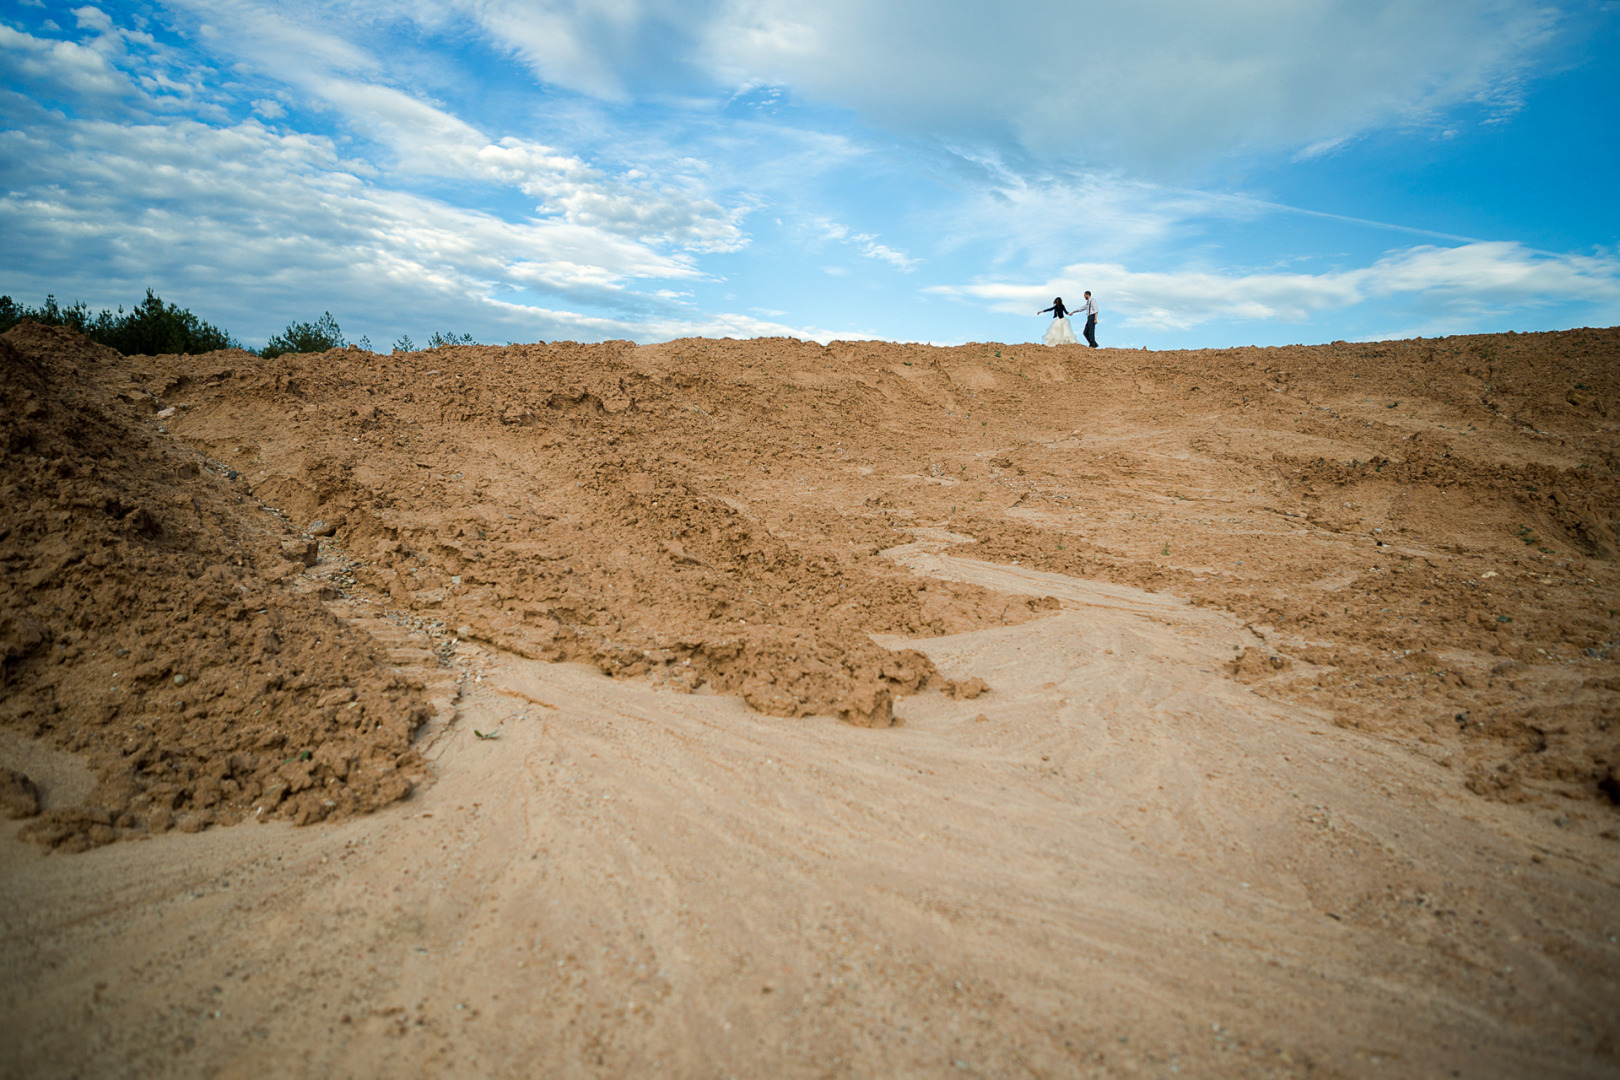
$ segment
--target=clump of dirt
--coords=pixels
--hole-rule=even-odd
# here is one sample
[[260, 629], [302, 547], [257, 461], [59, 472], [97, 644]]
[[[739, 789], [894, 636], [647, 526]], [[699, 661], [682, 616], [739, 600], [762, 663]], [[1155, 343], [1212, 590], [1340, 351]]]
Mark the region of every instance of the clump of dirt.
[[39, 789], [26, 774], [10, 768], [0, 767], [0, 810], [7, 818], [18, 819], [33, 817], [40, 812]]
[[943, 690], [954, 700], [972, 700], [989, 691], [989, 687], [984, 679], [977, 677], [970, 677], [964, 680], [946, 680]]
[[381, 662], [371, 642], [289, 584], [306, 551], [284, 523], [262, 511], [227, 469], [169, 438], [146, 380], [125, 359], [66, 330], [23, 323], [0, 338], [0, 610], [0, 723], [83, 754], [98, 771], [98, 785], [84, 808], [50, 812], [24, 829], [36, 841], [70, 850], [175, 827], [192, 830], [249, 816], [307, 823], [373, 808], [404, 796], [423, 772], [410, 741], [425, 712], [419, 697]]

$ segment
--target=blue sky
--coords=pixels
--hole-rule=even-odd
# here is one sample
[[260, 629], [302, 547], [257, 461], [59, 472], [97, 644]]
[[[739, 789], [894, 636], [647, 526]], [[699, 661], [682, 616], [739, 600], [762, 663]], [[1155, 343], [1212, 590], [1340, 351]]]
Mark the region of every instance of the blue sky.
[[34, 304], [48, 292], [97, 307], [131, 303], [150, 287], [255, 345], [288, 323], [332, 311], [352, 340], [464, 331], [485, 342], [782, 335], [938, 342], [1039, 340], [1051, 296], [1097, 295], [1103, 344], [1159, 348], [1291, 343], [1620, 324], [1620, 4], [1607, 0], [1284, 0], [976, 3], [832, 0], [176, 0], [86, 5], [7, 0], [0, 28], [0, 291]]

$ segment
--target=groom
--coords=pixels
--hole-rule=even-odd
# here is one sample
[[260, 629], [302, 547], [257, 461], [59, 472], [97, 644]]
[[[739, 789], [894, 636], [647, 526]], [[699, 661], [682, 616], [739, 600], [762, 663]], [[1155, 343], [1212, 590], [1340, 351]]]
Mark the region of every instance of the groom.
[[1098, 308], [1089, 290], [1084, 293], [1085, 300], [1083, 310], [1086, 316], [1084, 331], [1084, 337], [1092, 348], [1098, 348], [1095, 332], [1097, 320]]

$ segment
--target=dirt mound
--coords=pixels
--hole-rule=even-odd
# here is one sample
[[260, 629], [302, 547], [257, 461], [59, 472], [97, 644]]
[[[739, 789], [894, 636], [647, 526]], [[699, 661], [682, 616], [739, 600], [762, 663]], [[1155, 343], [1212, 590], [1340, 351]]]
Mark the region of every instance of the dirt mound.
[[119, 357], [28, 327], [4, 338], [0, 815], [47, 809], [35, 837], [70, 847], [256, 813], [307, 821], [373, 806], [433, 769], [409, 805], [314, 830], [238, 829], [217, 838], [170, 836], [66, 859], [0, 844], [0, 966], [12, 977], [0, 1029], [16, 1075], [439, 1075], [475, 1059], [485, 1073], [534, 1075], [1128, 1075], [1611, 1075], [1615, 1055], [1613, 869], [1620, 833], [1620, 565], [1615, 554], [1620, 331], [1153, 354], [1068, 347], [744, 341], [447, 348], [397, 355]]
[[380, 663], [370, 642], [325, 611], [316, 597], [295, 593], [286, 579], [315, 548], [251, 501], [229, 471], [169, 438], [145, 378], [118, 355], [66, 331], [23, 324], [0, 338], [1, 476], [0, 558], [6, 567], [0, 602], [5, 725], [83, 753], [99, 770], [99, 785], [83, 810], [54, 812], [28, 828], [39, 841], [75, 849], [128, 835], [257, 817], [286, 817], [303, 822], [370, 809], [404, 795], [421, 771], [409, 744], [423, 713], [419, 699]]
[[[896, 535], [883, 512], [849, 516], [809, 500], [795, 506], [792, 489], [816, 486], [780, 475], [833, 448], [772, 421], [768, 401], [732, 414], [739, 378], [726, 365], [695, 362], [673, 375], [638, 366], [639, 352], [625, 342], [606, 345], [447, 349], [390, 358], [343, 352], [262, 362], [251, 376], [204, 387], [175, 380], [187, 403], [184, 437], [227, 460], [240, 460], [253, 493], [297, 519], [341, 521], [335, 539], [353, 558], [356, 582], [498, 647], [534, 658], [589, 661], [611, 675], [652, 677], [674, 688], [739, 694], [757, 710], [775, 715], [828, 714], [882, 687], [912, 693], [934, 674], [920, 653], [896, 656], [870, 642], [869, 633], [937, 633], [1027, 620], [1033, 608], [975, 588], [920, 581], [875, 554]], [[778, 497], [756, 498], [755, 476]]]
[[368, 637], [322, 610], [322, 592], [367, 600], [442, 632], [531, 658], [580, 661], [677, 691], [735, 694], [770, 715], [831, 714], [881, 726], [909, 693], [943, 681], [924, 655], [882, 649], [872, 635], [926, 636], [1021, 623], [1057, 604], [915, 575], [879, 552], [915, 542], [948, 546], [958, 555], [1173, 593], [1238, 613], [1266, 642], [1229, 669], [1256, 690], [1429, 749], [1494, 798], [1573, 799], [1603, 807], [1620, 752], [1611, 658], [1616, 647], [1617, 389], [1620, 332], [1596, 330], [1355, 345], [1156, 353], [971, 343], [957, 348], [780, 340], [449, 347], [421, 353], [121, 358], [61, 335], [20, 327], [8, 339], [6, 548], [15, 613], [6, 624], [7, 723], [104, 755], [102, 831], [154, 821], [142, 797], [191, 822], [248, 813], [287, 790], [276, 812], [307, 820], [392, 798], [405, 788], [417, 702], [380, 667]]

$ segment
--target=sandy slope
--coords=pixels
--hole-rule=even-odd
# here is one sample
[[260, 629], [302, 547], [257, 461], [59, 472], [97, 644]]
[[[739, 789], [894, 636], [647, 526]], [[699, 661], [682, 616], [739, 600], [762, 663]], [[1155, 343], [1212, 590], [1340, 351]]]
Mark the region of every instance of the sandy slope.
[[[732, 698], [676, 695], [606, 679], [591, 669], [480, 653], [461, 721], [430, 744], [438, 783], [404, 805], [329, 829], [238, 828], [48, 860], [5, 846], [8, 1071], [15, 1075], [660, 1075], [1031, 1075], [1144, 1074], [1498, 1076], [1602, 1075], [1613, 1021], [1611, 982], [1571, 956], [1613, 957], [1613, 882], [1592, 842], [1541, 852], [1549, 830], [1477, 799], [1428, 759], [1264, 701], [1223, 675], [1221, 662], [1249, 636], [1234, 621], [1149, 594], [1021, 574], [997, 585], [1065, 591], [1063, 612], [1045, 621], [921, 642], [946, 673], [980, 672], [1002, 689], [971, 703], [928, 692], [905, 701], [903, 727], [880, 732], [751, 714]], [[994, 567], [952, 560], [939, 570], [997, 580]]]
[[[253, 674], [200, 699], [157, 679], [110, 693], [103, 663], [135, 623], [68, 613], [106, 579], [189, 593], [185, 545], [102, 526], [87, 491], [124, 475], [73, 458], [72, 439], [30, 459], [51, 409], [19, 403], [6, 531], [9, 597], [38, 627], [7, 623], [0, 761], [38, 781], [54, 831], [9, 823], [76, 855], [0, 838], [0, 1076], [1614, 1075], [1620, 1044], [1620, 844], [1615, 841], [1615, 428], [1609, 421], [1620, 333], [1582, 333], [1201, 354], [755, 342], [460, 349], [401, 357], [87, 358], [61, 337], [8, 335], [19, 354], [76, 371], [75, 389], [164, 470], [122, 503], [217, 525], [205, 544], [254, 587], [283, 641], [236, 657]], [[320, 797], [396, 760], [384, 694], [411, 720], [423, 784], [382, 810]], [[208, 643], [254, 617], [201, 596], [167, 611]], [[895, 696], [896, 727], [857, 728], [828, 714], [880, 691]], [[346, 663], [376, 696], [350, 709], [318, 680], [346, 681]], [[121, 748], [154, 726], [179, 724], [134, 764]], [[941, 690], [973, 677], [991, 690], [968, 701]], [[181, 834], [238, 816], [274, 822]]]

